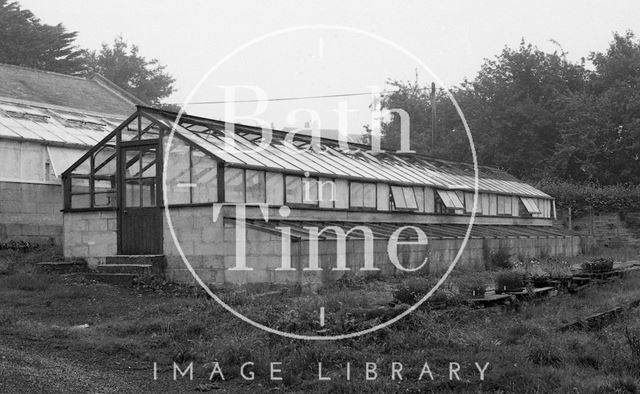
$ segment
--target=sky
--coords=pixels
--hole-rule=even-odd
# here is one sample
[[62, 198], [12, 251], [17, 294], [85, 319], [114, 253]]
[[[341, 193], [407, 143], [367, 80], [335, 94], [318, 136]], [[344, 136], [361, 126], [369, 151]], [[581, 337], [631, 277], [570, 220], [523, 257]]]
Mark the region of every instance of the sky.
[[[219, 1], [189, 0], [176, 1], [164, 0], [19, 0], [20, 4], [48, 24], [62, 23], [67, 29], [78, 32], [78, 45], [94, 50], [121, 34], [126, 41], [138, 45], [142, 56], [159, 59], [176, 81], [176, 91], [164, 101], [171, 103], [250, 100], [371, 92], [372, 87], [385, 90], [387, 80], [417, 80], [426, 86], [437, 80], [450, 87], [476, 75], [485, 59], [495, 57], [505, 46], [516, 47], [522, 39], [550, 52], [559, 49], [551, 40], [560, 44], [571, 60], [578, 60], [593, 51], [605, 51], [615, 32], [630, 30], [640, 34], [640, 1], [408, 1], [348, 0], [299, 1], [282, 0], [262, 1], [247, 0]], [[276, 127], [301, 127], [307, 121], [315, 120], [320, 127], [358, 133], [363, 125], [371, 123], [370, 94], [355, 96], [314, 99], [224, 104], [188, 104], [188, 113], [251, 124], [267, 123]]]

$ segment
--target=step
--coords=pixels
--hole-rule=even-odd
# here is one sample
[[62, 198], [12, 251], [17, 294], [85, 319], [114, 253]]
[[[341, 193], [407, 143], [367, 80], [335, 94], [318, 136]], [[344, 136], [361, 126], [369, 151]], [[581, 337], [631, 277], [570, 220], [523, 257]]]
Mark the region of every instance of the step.
[[156, 263], [163, 264], [165, 260], [165, 255], [113, 255], [105, 257], [105, 264], [152, 264]]
[[64, 273], [87, 272], [87, 263], [84, 261], [56, 261], [54, 262], [43, 262], [35, 264], [36, 272], [43, 273]]
[[139, 275], [124, 273], [87, 273], [86, 276], [87, 279], [120, 286], [127, 287], [132, 287], [134, 283], [134, 279]]
[[[166, 265], [166, 259], [164, 255], [114, 255], [105, 257], [105, 265], [109, 265], [122, 266], [126, 265], [139, 266], [144, 266], [146, 265], [151, 266], [150, 274], [154, 275], [163, 276]], [[117, 271], [118, 267], [113, 269]]]
[[149, 276], [153, 275], [153, 265], [149, 264], [104, 264], [96, 266], [96, 271], [99, 273], [122, 273]]

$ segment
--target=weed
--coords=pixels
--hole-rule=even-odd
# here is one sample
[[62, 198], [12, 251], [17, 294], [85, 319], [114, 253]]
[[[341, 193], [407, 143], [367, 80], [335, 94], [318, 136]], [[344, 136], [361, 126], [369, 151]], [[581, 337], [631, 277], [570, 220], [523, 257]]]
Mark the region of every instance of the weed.
[[511, 255], [509, 253], [509, 249], [501, 247], [496, 250], [490, 250], [488, 253], [487, 260], [489, 264], [489, 269], [508, 269], [512, 268], [512, 263], [510, 259]]
[[527, 359], [534, 364], [538, 365], [558, 367], [562, 364], [562, 359], [557, 353], [558, 349], [547, 342], [538, 342], [530, 345], [528, 354], [527, 355]]
[[41, 275], [19, 274], [9, 276], [4, 280], [7, 288], [15, 290], [32, 291], [36, 291], [43, 292], [48, 289], [51, 284], [53, 278], [49, 275]]
[[506, 290], [516, 290], [521, 288], [525, 285], [524, 280], [522, 273], [511, 271], [503, 271], [496, 274], [495, 281], [496, 291], [499, 292]]
[[425, 295], [431, 288], [431, 286], [428, 279], [422, 278], [410, 278], [404, 283], [398, 286], [393, 292], [393, 296], [396, 301], [400, 303], [409, 304], [413, 304]]

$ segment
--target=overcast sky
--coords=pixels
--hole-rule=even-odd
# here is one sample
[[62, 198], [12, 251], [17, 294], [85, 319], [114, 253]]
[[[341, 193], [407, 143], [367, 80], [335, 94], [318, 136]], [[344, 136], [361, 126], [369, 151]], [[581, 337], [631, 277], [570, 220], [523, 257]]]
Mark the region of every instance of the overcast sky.
[[[344, 26], [364, 30], [389, 40], [417, 56], [447, 85], [456, 85], [466, 77], [473, 78], [485, 58], [496, 56], [505, 45], [515, 48], [523, 37], [543, 50], [552, 51], [557, 48], [549, 39], [559, 42], [570, 58], [575, 60], [606, 48], [614, 31], [632, 30], [640, 35], [640, 2], [636, 1], [441, 1], [437, 2], [417, 1], [294, 1], [100, 0], [19, 0], [22, 6], [31, 10], [47, 24], [63, 23], [69, 30], [79, 31], [78, 41], [81, 46], [93, 49], [121, 34], [126, 40], [139, 46], [141, 54], [149, 58], [158, 58], [176, 79], [176, 92], [165, 101], [182, 103], [210, 69], [227, 55], [253, 39], [290, 27], [323, 24]], [[383, 87], [387, 79], [415, 80], [417, 66], [419, 82], [430, 85], [433, 78], [412, 59], [394, 47], [362, 34], [340, 30], [310, 29], [277, 35], [256, 43], [239, 52], [210, 74], [193, 96], [192, 101], [219, 101], [225, 99], [223, 86], [248, 85], [260, 87], [272, 98], [367, 92], [371, 85]], [[267, 104], [266, 112], [259, 117], [280, 127], [287, 126], [287, 115], [296, 109], [307, 108], [319, 112], [322, 128], [337, 128], [339, 123], [337, 109], [340, 101], [346, 101], [352, 111], [346, 119], [352, 133], [368, 122], [369, 96], [274, 102]], [[190, 105], [188, 112], [216, 118], [225, 118], [224, 105]], [[256, 109], [256, 103], [237, 105], [238, 116]], [[256, 99], [253, 90], [239, 90], [236, 99]], [[310, 116], [299, 112], [292, 123], [299, 126]]]

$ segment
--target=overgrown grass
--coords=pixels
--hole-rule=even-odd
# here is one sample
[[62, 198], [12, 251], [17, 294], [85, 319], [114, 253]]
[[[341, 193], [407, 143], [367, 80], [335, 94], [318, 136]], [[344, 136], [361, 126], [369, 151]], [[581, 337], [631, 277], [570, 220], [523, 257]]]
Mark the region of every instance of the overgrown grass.
[[[231, 391], [363, 392], [440, 392], [604, 392], [639, 389], [640, 359], [637, 343], [640, 336], [640, 317], [632, 312], [600, 330], [559, 332], [558, 327], [572, 320], [640, 298], [640, 272], [609, 283], [589, 288], [577, 296], [558, 296], [541, 303], [525, 303], [516, 311], [474, 310], [460, 305], [440, 311], [422, 307], [392, 326], [368, 335], [337, 342], [308, 342], [286, 339], [260, 331], [234, 317], [214, 302], [205, 298], [159, 295], [147, 292], [141, 295], [135, 291], [52, 276], [8, 275], [0, 278], [0, 334], [58, 347], [73, 355], [90, 354], [99, 360], [122, 359], [138, 361], [147, 366], [153, 361], [165, 366], [196, 362], [196, 377], [206, 382], [211, 371], [207, 364], [217, 360], [225, 371], [226, 382], [215, 382], [220, 388]], [[251, 318], [271, 327], [307, 334], [347, 332], [370, 327], [390, 317], [372, 312], [398, 309], [389, 305], [394, 287], [404, 282], [404, 278], [394, 283], [369, 280], [313, 294], [287, 294], [259, 297], [244, 293], [236, 299], [238, 309]], [[442, 289], [452, 292], [474, 273], [458, 271]], [[248, 361], [254, 362], [255, 382], [244, 382], [239, 375], [239, 366]], [[375, 381], [365, 381], [364, 370], [366, 361], [377, 363], [381, 377]], [[403, 363], [405, 381], [390, 381], [390, 364], [395, 361]], [[269, 374], [270, 362], [282, 362], [283, 381], [270, 381]], [[424, 362], [429, 362], [435, 381], [416, 381]], [[490, 362], [485, 382], [479, 381], [473, 362]], [[447, 379], [449, 362], [461, 364], [461, 381]], [[411, 285], [423, 295], [434, 282], [423, 278]], [[320, 382], [317, 378], [318, 362], [322, 362], [325, 375], [333, 377], [331, 381]], [[318, 311], [321, 306], [326, 307], [327, 321], [324, 327], [319, 326]], [[344, 374], [347, 362], [351, 365], [352, 381], [346, 382]], [[481, 282], [493, 281], [487, 273], [475, 273]], [[90, 324], [87, 329], [72, 329], [76, 324]], [[232, 301], [233, 291], [225, 294]]]

